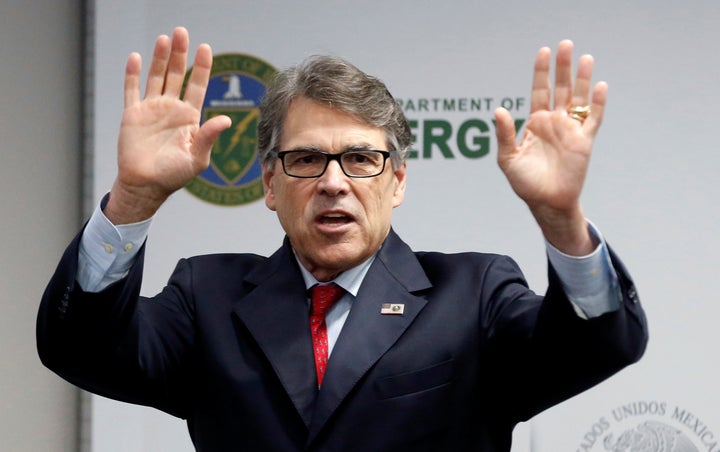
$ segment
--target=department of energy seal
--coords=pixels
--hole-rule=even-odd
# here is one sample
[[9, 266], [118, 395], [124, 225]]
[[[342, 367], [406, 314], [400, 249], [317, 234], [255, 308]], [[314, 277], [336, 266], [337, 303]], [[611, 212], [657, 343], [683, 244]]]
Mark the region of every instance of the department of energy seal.
[[[259, 115], [259, 103], [265, 93], [266, 85], [276, 72], [275, 68], [266, 62], [254, 56], [236, 53], [215, 54], [208, 87], [201, 114], [201, 123], [217, 115], [228, 115], [232, 120], [232, 126], [223, 132], [212, 148], [210, 166], [185, 186], [190, 193], [203, 200], [217, 205], [228, 206], [244, 205], [263, 198], [261, 167], [257, 151], [257, 126]], [[186, 84], [192, 68], [189, 68], [185, 80]]]

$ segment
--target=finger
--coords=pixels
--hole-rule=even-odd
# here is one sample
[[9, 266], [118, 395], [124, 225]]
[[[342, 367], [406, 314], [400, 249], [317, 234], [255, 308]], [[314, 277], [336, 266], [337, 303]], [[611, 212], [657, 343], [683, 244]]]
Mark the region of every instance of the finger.
[[128, 58], [126, 65], [124, 83], [124, 106], [126, 109], [132, 107], [140, 102], [140, 87], [141, 58], [140, 54], [133, 52]]
[[539, 50], [535, 61], [532, 87], [530, 113], [534, 112], [538, 110], [546, 110], [550, 108], [551, 90], [549, 73], [550, 69], [551, 50], [547, 47], [544, 47]]
[[170, 39], [167, 35], [162, 35], [157, 38], [154, 49], [152, 61], [149, 69], [146, 87], [145, 97], [153, 97], [161, 95], [165, 81], [165, 76], [170, 48]]
[[184, 100], [198, 110], [202, 108], [212, 67], [213, 56], [210, 46], [206, 44], [201, 44], [197, 50], [194, 62], [184, 95]]
[[583, 124], [583, 129], [592, 136], [596, 134], [602, 122], [607, 98], [608, 86], [606, 82], [600, 82], [595, 85], [592, 96], [592, 100], [590, 112], [587, 119]]
[[186, 29], [182, 27], [176, 27], [173, 33], [171, 50], [166, 72], [163, 93], [172, 96], [179, 96], [184, 82], [189, 44], [189, 35]]
[[227, 116], [223, 115], [219, 115], [212, 118], [203, 123], [193, 140], [191, 151], [195, 156], [196, 160], [203, 170], [210, 164], [210, 153], [213, 145], [223, 131], [232, 125], [231, 119]]
[[594, 60], [591, 55], [584, 55], [579, 59], [578, 68], [574, 91], [571, 103], [574, 105], [587, 105], [589, 102], [590, 91], [592, 86], [591, 81]]
[[572, 59], [573, 43], [569, 40], [564, 40], [559, 43], [556, 59], [555, 80], [554, 103], [554, 109], [558, 110], [560, 109], [565, 110], [570, 102], [573, 91], [572, 70]]
[[498, 142], [498, 159], [499, 161], [504, 158], [516, 148], [516, 131], [514, 122], [512, 117], [508, 110], [501, 107], [496, 109], [494, 113], [496, 126], [496, 134]]

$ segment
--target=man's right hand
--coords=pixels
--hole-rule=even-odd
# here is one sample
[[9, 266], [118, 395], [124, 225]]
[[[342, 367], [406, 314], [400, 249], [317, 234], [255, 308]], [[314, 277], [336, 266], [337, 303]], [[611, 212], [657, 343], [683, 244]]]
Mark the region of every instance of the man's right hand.
[[232, 125], [228, 116], [216, 116], [199, 125], [202, 107], [212, 66], [212, 49], [206, 44], [199, 45], [191, 74], [182, 100], [180, 96], [185, 75], [189, 43], [189, 36], [186, 29], [179, 27], [173, 31], [172, 40], [166, 35], [158, 37], [148, 75], [145, 97], [140, 99], [141, 56], [135, 52], [129, 56], [125, 72], [124, 109], [118, 143], [118, 174], [103, 212], [111, 222], [117, 225], [137, 222], [152, 217], [166, 199], [174, 192], [183, 187], [209, 166], [211, 149], [221, 132]]

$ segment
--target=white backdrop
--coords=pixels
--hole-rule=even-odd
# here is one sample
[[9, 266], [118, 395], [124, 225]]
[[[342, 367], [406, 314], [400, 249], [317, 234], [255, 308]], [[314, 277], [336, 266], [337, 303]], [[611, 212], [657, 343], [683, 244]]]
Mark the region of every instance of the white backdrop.
[[[396, 97], [409, 105], [424, 99], [482, 99], [479, 111], [407, 110], [408, 117], [415, 121], [421, 157], [409, 161], [407, 201], [395, 211], [394, 226], [414, 249], [491, 251], [509, 254], [519, 262], [533, 288], [542, 293], [546, 286], [546, 264], [541, 236], [522, 202], [515, 197], [496, 165], [491, 113], [498, 104], [508, 102], [517, 118], [526, 118], [532, 65], [537, 48], [571, 38], [576, 44], [576, 54], [591, 53], [596, 57], [595, 80], [606, 80], [610, 87], [606, 119], [600, 131], [583, 197], [586, 214], [598, 225], [632, 271], [650, 321], [651, 341], [644, 360], [599, 386], [544, 413], [518, 429], [513, 452], [609, 451], [623, 433], [633, 429], [645, 435], [659, 424], [667, 428], [664, 435], [681, 436], [698, 450], [720, 452], [720, 396], [716, 322], [720, 309], [714, 286], [720, 249], [717, 168], [720, 158], [714, 131], [720, 97], [720, 2], [714, 0], [666, 1], [542, 2], [414, 1], [278, 1], [96, 0], [94, 70], [94, 198], [96, 202], [110, 188], [115, 172], [115, 143], [122, 107], [122, 79], [126, 55], [139, 50], [148, 65], [155, 37], [181, 24], [189, 29], [193, 48], [203, 41], [211, 44], [215, 53], [239, 52], [254, 55], [281, 69], [314, 53], [330, 53], [347, 57], [362, 69], [383, 79]], [[275, 216], [260, 201], [240, 207], [216, 207], [181, 190], [160, 211], [150, 233], [143, 293], [154, 294], [160, 289], [180, 256], [220, 251], [271, 253], [283, 238]], [[156, 411], [93, 397], [90, 434], [91, 451], [192, 451], [183, 422]], [[458, 126], [471, 118], [489, 123], [490, 155], [475, 159], [463, 156], [455, 143]], [[423, 156], [424, 128], [436, 119], [452, 127], [449, 148], [454, 158], [446, 158], [437, 146], [429, 147], [430, 157]]]

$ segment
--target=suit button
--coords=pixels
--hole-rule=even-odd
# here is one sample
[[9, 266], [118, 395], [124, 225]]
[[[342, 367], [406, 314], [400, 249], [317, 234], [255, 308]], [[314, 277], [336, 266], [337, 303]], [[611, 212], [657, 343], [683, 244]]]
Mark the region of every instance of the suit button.
[[633, 303], [638, 303], [639, 300], [638, 297], [636, 290], [634, 286], [633, 286], [631, 287], [630, 287], [627, 294], [629, 299], [633, 301]]

